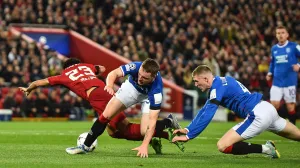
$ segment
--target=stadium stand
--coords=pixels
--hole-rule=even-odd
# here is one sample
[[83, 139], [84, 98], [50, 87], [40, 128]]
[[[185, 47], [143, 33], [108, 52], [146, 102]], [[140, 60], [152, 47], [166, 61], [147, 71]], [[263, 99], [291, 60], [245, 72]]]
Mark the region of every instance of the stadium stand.
[[[45, 89], [39, 90], [37, 94], [32, 97], [21, 99], [15, 88], [26, 85], [32, 81], [56, 74], [61, 70], [61, 62], [57, 60], [53, 61], [56, 52], [38, 49], [35, 44], [28, 43], [20, 38], [11, 36], [7, 30], [10, 23], [63, 24], [111, 50], [133, 61], [143, 60], [148, 57], [154, 58], [160, 63], [162, 76], [167, 79], [187, 89], [194, 89], [190, 73], [193, 68], [199, 64], [204, 63], [210, 66], [216, 75], [229, 75], [238, 79], [248, 88], [252, 91], [259, 91], [264, 93], [268, 99], [270, 83], [265, 80], [265, 75], [268, 70], [270, 47], [276, 42], [274, 36], [274, 28], [278, 25], [284, 25], [289, 29], [291, 41], [296, 41], [300, 37], [299, 12], [300, 2], [294, 0], [288, 1], [269, 1], [265, 0], [251, 1], [240, 0], [234, 1], [220, 0], [213, 1], [199, 0], [152, 1], [144, 0], [115, 0], [89, 1], [79, 0], [75, 1], [59, 0], [44, 1], [40, 0], [0, 0], [0, 47], [1, 53], [0, 66], [0, 84], [1, 88], [0, 107], [4, 105], [10, 92], [14, 95], [18, 94], [10, 104], [22, 105], [25, 101], [37, 100], [30, 103], [43, 100], [44, 95], [51, 95], [54, 90]], [[60, 89], [61, 97], [53, 98], [59, 102], [63, 100], [75, 103], [76, 98]], [[47, 113], [45, 109], [40, 116], [65, 116], [70, 114], [60, 114], [56, 111]], [[16, 106], [14, 113], [17, 116], [34, 116], [37, 114], [30, 114], [25, 112], [20, 115]], [[65, 94], [70, 95], [72, 100], [65, 100]]]

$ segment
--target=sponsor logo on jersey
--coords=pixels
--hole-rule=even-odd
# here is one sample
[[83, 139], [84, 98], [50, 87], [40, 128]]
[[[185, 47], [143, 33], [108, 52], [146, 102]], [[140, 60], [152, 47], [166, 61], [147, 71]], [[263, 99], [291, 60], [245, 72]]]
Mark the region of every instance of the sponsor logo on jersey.
[[280, 56], [276, 56], [276, 63], [287, 63], [288, 61], [287, 57], [288, 59], [288, 55], [278, 55]]
[[277, 54], [277, 51], [274, 51], [273, 53], [274, 55]]
[[211, 100], [216, 98], [216, 89], [213, 89], [210, 93], [210, 98], [209, 99]]

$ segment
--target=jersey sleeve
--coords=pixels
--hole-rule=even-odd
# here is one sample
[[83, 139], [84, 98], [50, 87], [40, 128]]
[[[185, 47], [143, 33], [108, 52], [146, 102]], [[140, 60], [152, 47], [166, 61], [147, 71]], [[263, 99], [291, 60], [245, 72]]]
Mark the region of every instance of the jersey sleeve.
[[275, 64], [274, 66], [275, 62], [275, 59], [273, 53], [273, 48], [272, 46], [271, 53], [271, 60], [269, 68], [269, 70], [268, 74], [270, 75], [274, 74], [274, 68]]
[[160, 75], [159, 73], [156, 77], [156, 78], [152, 85], [151, 89], [148, 93], [148, 98], [150, 102], [150, 109], [153, 110], [157, 110], [161, 108], [161, 106], [163, 95], [162, 93], [163, 89], [163, 83]]
[[211, 121], [218, 108], [218, 105], [211, 103], [210, 100], [207, 100], [205, 104], [201, 110], [200, 110], [196, 116], [189, 125], [186, 129], [188, 132], [186, 136], [188, 139], [192, 139], [198, 136], [208, 125]]
[[219, 105], [223, 98], [225, 90], [225, 87], [223, 85], [221, 80], [217, 79], [215, 80], [217, 80], [215, 84], [213, 84], [213, 85], [210, 92], [209, 97], [209, 99], [210, 103], [214, 104]]
[[[298, 44], [296, 44], [296, 50], [295, 48], [296, 55], [299, 59], [300, 56], [300, 45]], [[299, 63], [298, 62], [298, 64], [299, 64]]]
[[62, 84], [62, 80], [60, 79], [62, 78], [61, 75], [56, 75], [58, 76], [52, 76], [47, 78], [49, 82], [50, 85], [57, 85]]
[[129, 74], [133, 75], [134, 74], [138, 73], [139, 67], [141, 64], [141, 62], [134, 62], [127, 64], [120, 66], [120, 67], [122, 71], [124, 76], [128, 75]]
[[161, 108], [162, 98], [163, 96], [161, 91], [159, 90], [157, 90], [153, 92], [148, 94], [148, 98], [150, 103], [150, 109], [153, 110], [159, 110]]

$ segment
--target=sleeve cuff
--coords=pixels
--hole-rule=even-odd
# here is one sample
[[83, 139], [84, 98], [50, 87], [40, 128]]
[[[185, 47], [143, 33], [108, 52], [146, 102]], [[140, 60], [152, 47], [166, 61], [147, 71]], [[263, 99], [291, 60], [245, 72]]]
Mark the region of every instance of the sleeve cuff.
[[125, 75], [124, 71], [121, 65], [120, 68], [123, 74], [123, 78]]
[[271, 71], [270, 73], [269, 71], [267, 75], [272, 75]]
[[[184, 128], [187, 132], [188, 134], [189, 130], [188, 128]], [[188, 135], [186, 135], [186, 138], [189, 140], [190, 139]]]

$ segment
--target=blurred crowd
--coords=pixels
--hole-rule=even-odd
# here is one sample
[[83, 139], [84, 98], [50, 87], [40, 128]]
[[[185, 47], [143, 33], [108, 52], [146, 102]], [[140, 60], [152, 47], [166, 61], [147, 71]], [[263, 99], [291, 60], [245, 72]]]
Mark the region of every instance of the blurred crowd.
[[61, 63], [51, 51], [38, 50], [34, 45], [18, 39], [9, 39], [7, 31], [9, 23], [63, 24], [119, 54], [133, 61], [141, 61], [148, 57], [154, 58], [160, 63], [162, 76], [178, 85], [188, 89], [194, 89], [190, 73], [198, 64], [208, 64], [216, 75], [229, 75], [236, 78], [252, 91], [261, 91], [268, 99], [270, 84], [265, 79], [269, 66], [271, 46], [276, 43], [275, 32], [275, 27], [282, 24], [288, 28], [291, 42], [300, 39], [300, 10], [300, 1], [292, 0], [258, 0], [254, 1], [238, 0], [174, 0], [170, 1], [160, 0], [53, 0], [44, 1], [40, 0], [0, 0], [0, 48], [1, 52], [0, 73], [0, 84], [8, 82], [12, 85], [22, 85], [34, 80], [56, 74], [61, 68]]

